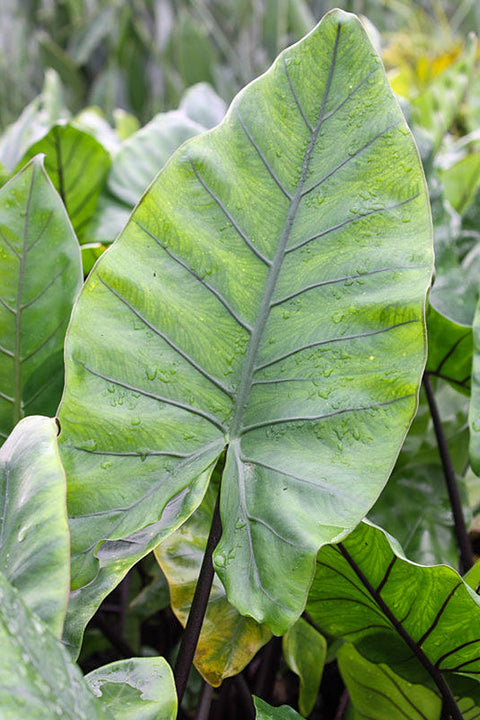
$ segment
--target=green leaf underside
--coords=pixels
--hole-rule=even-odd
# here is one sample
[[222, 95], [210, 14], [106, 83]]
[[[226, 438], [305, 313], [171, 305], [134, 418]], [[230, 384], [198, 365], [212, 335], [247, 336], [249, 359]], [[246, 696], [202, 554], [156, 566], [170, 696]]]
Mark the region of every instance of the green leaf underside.
[[[242, 616], [227, 600], [224, 587], [215, 575], [194, 659], [195, 666], [209, 684], [217, 688], [225, 678], [238, 674], [250, 661], [256, 653], [270, 638], [271, 634], [267, 627], [258, 624], [251, 618]], [[213, 482], [208, 489], [201, 505], [180, 529], [173, 533], [155, 549], [155, 555], [169, 583], [171, 607], [184, 627], [189, 614], [211, 524], [218, 488], [212, 489]]]
[[416, 407], [418, 386], [424, 363], [423, 303], [432, 268], [431, 225], [423, 177], [414, 145], [378, 60], [356, 18], [336, 10], [300, 43], [282, 54], [270, 71], [239, 95], [219, 128], [190, 141], [177, 152], [143, 198], [121, 237], [96, 266], [76, 307], [67, 344], [67, 386], [60, 413], [62, 424], [62, 456], [67, 469], [76, 588], [93, 580], [97, 566], [92, 551], [101, 540], [124, 537], [158, 521], [166, 501], [188, 487], [202, 497], [211, 467], [228, 444], [221, 498], [223, 533], [214, 562], [234, 606], [280, 633], [299, 616], [313, 571], [316, 549], [356, 524], [372, 505], [389, 474]]
[[66, 482], [57, 447], [57, 427], [54, 420], [42, 417], [28, 417], [19, 423], [0, 450], [0, 566], [6, 578], [20, 593], [25, 604], [40, 617], [57, 637], [61, 637], [66, 609], [70, 578], [70, 552], [69, 533], [66, 512]]
[[0, 572], [0, 715], [3, 720], [93, 720], [113, 720], [113, 715], [101, 705], [86, 687], [81, 672], [70, 660], [62, 643], [55, 638], [37, 616], [28, 609], [16, 591]]
[[29, 148], [21, 162], [23, 163], [39, 153], [45, 153], [45, 167], [53, 183], [64, 203], [77, 236], [81, 239], [88, 223], [94, 211], [99, 194], [103, 186], [110, 162], [109, 154], [93, 136], [70, 125], [57, 124], [40, 140]]
[[135, 658], [115, 662], [97, 669], [85, 676], [85, 681], [90, 689], [99, 699], [102, 705], [109, 710], [116, 720], [175, 720], [177, 713], [177, 700], [173, 674], [166, 660], [160, 657], [153, 658]]
[[361, 654], [371, 661], [387, 663], [395, 672], [416, 682], [435, 684], [442, 694], [457, 675], [465, 675], [477, 680], [480, 675], [480, 600], [455, 571], [447, 566], [421, 566], [404, 559], [383, 531], [363, 522], [342, 544], [322, 548], [318, 555], [316, 573], [307, 604], [307, 610], [322, 631], [330, 635], [343, 637], [354, 643]]
[[63, 342], [74, 299], [81, 285], [81, 261], [79, 248], [70, 223], [60, 200], [45, 172], [40, 157], [30, 163], [0, 190], [0, 254], [2, 269], [0, 276], [0, 325], [2, 329], [0, 341], [0, 439], [6, 438], [12, 428], [26, 414], [53, 414], [59, 402], [63, 381]]

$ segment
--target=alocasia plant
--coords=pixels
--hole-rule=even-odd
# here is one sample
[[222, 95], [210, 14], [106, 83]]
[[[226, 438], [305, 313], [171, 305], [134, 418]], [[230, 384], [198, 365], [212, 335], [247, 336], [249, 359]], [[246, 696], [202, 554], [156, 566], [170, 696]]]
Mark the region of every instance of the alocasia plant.
[[[298, 707], [305, 716], [327, 700], [318, 684], [335, 656], [351, 699], [347, 717], [383, 717], [389, 712], [432, 720], [474, 718], [478, 708], [477, 567], [463, 581], [452, 568], [419, 566], [405, 559], [397, 544], [376, 527], [358, 522], [372, 508], [393, 468], [417, 406], [419, 386], [426, 360], [424, 304], [432, 270], [431, 223], [426, 186], [415, 145], [370, 42], [356, 17], [335, 10], [303, 41], [282, 53], [270, 70], [238, 95], [219, 127], [197, 136], [222, 118], [223, 107], [212, 94], [210, 107], [201, 108], [205, 89], [192, 91], [176, 114], [164, 115], [122, 144], [103, 119], [108, 146], [90, 137], [87, 117], [81, 128], [59, 123], [35, 146], [21, 152], [27, 158], [50, 144], [56, 151], [45, 162], [84, 241], [97, 221], [108, 222], [108, 203], [114, 200], [125, 214], [138, 199], [157, 162], [144, 163], [137, 148], [149, 148], [159, 132], [167, 132], [158, 162], [167, 164], [141, 199], [119, 239], [95, 266], [74, 309], [66, 346], [66, 386], [57, 424], [45, 418], [24, 419], [4, 445], [0, 513], [3, 606], [0, 610], [1, 671], [8, 680], [0, 708], [23, 720], [44, 705], [44, 717], [175, 718], [178, 705], [171, 671], [162, 658], [134, 658], [111, 663], [86, 675], [86, 686], [58, 639], [61, 635], [76, 655], [84, 630], [101, 602], [137, 562], [154, 548], [170, 584], [171, 606], [186, 626], [174, 675], [181, 702], [192, 658], [211, 686], [238, 672], [273, 634], [281, 635], [256, 654], [245, 674], [224, 684], [253, 718], [252, 690], [258, 718], [297, 718], [294, 709], [267, 705], [280, 658], [300, 679]], [[455, 560], [450, 509], [439, 486], [449, 462], [451, 484], [467, 467], [465, 417], [470, 381], [471, 325], [476, 295], [475, 250], [456, 242], [461, 220], [444, 199], [440, 186], [434, 213], [437, 254], [435, 285], [430, 297], [427, 394], [387, 491], [375, 509], [375, 518], [399, 531], [417, 561]], [[43, 281], [39, 296], [69, 313], [79, 275], [79, 249], [60, 200], [51, 187], [47, 205], [76, 249], [68, 276], [70, 296], [53, 301], [45, 266], [9, 274], [1, 307], [15, 309], [8, 297]], [[472, 44], [450, 74], [460, 73], [462, 83], [449, 94], [455, 101], [438, 117], [421, 104], [435, 96], [435, 87], [416, 102], [412, 115], [432, 136], [437, 154], [464, 92], [474, 60]], [[0, 193], [0, 216], [45, 239], [31, 209], [24, 216], [9, 212], [9, 189], [22, 179], [21, 201], [31, 202], [25, 181], [42, 167], [37, 158]], [[141, 563], [114, 594], [146, 618], [146, 566]], [[138, 627], [126, 643], [109, 625], [107, 635], [124, 656], [160, 650]], [[154, 609], [168, 604], [165, 576], [154, 572], [147, 605]], [[477, 463], [478, 363], [474, 369], [471, 417], [473, 463]], [[72, 584], [65, 624], [68, 537], [65, 519], [64, 472], [67, 476]], [[206, 719], [214, 691], [207, 683], [198, 698], [197, 720]], [[1, 388], [5, 402], [27, 413], [34, 402]], [[443, 378], [462, 391], [456, 415], [450, 395], [436, 391]], [[88, 189], [81, 170], [94, 147], [99, 161]], [[89, 642], [115, 604], [110, 597], [88, 631]], [[22, 255], [3, 224], [4, 256]], [[55, 667], [61, 684], [50, 684], [41, 656]], [[55, 585], [40, 575], [46, 563], [56, 568]], [[349, 700], [345, 690], [335, 715], [340, 718]], [[38, 328], [22, 324], [28, 343]], [[170, 151], [188, 136], [195, 135], [170, 158]], [[12, 691], [15, 663], [22, 678]], [[430, 497], [428, 513], [414, 510]], [[451, 174], [447, 197], [456, 197]], [[58, 358], [65, 325], [55, 343]], [[471, 566], [471, 548], [461, 563]], [[115, 152], [105, 189], [105, 172]]]
[[418, 388], [425, 360], [423, 309], [432, 266], [431, 223], [424, 179], [413, 140], [363, 28], [355, 17], [335, 10], [302, 42], [282, 54], [268, 73], [239, 94], [219, 128], [189, 141], [176, 153], [141, 200], [120, 238], [93, 270], [74, 311], [66, 348], [66, 390], [60, 409], [62, 457], [69, 480], [68, 499], [72, 538], [72, 605], [78, 642], [80, 613], [90, 613], [128, 568], [187, 518], [203, 498], [212, 469], [227, 450], [221, 489], [222, 538], [214, 556], [215, 568], [236, 608], [282, 634], [303, 609], [318, 547], [343, 535], [368, 511], [388, 477], [416, 408]]

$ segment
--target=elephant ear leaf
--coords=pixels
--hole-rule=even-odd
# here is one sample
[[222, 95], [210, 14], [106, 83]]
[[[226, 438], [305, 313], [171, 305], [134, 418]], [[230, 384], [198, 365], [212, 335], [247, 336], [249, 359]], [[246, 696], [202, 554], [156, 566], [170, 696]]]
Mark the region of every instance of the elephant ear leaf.
[[81, 259], [78, 243], [62, 202], [45, 172], [43, 159], [40, 155], [31, 161], [0, 190], [0, 444], [24, 415], [41, 414], [54, 414], [61, 396], [63, 381], [63, 349], [65, 333], [74, 300], [81, 286]]
[[324, 546], [318, 554], [316, 572], [307, 604], [307, 611], [323, 633], [350, 640], [364, 657], [373, 662], [389, 664], [393, 671], [414, 682], [432, 686], [442, 697], [453, 718], [460, 718], [457, 699], [464, 696], [459, 684], [467, 678], [477, 682], [480, 672], [479, 635], [480, 599], [454, 569], [447, 566], [422, 566], [405, 559], [394, 540], [379, 528], [365, 522], [360, 524], [348, 538], [337, 545]]
[[62, 455], [70, 481], [69, 494], [75, 587], [94, 594], [100, 561], [103, 588], [118, 582], [118, 553], [130, 564], [159, 541], [156, 523], [176, 512], [169, 530], [179, 526], [200, 502], [213, 467], [226, 448], [226, 461], [221, 490], [222, 537], [213, 561], [232, 605], [281, 634], [299, 615], [304, 605], [318, 548], [357, 524], [370, 508], [388, 478], [416, 408], [418, 387], [425, 361], [424, 303], [432, 267], [431, 223], [424, 178], [412, 137], [389, 87], [382, 66], [357, 18], [334, 10], [301, 42], [281, 54], [269, 71], [239, 94], [220, 126], [189, 141], [177, 151], [143, 197], [121, 236], [95, 267], [75, 308], [67, 343], [66, 390], [60, 411]]

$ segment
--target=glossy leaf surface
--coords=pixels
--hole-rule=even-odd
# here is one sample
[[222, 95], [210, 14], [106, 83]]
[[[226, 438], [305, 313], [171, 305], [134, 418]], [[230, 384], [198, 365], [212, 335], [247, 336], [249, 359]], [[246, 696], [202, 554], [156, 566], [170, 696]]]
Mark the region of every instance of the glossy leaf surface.
[[22, 164], [39, 153], [45, 153], [45, 167], [66, 208], [76, 233], [81, 242], [88, 222], [94, 211], [99, 194], [103, 186], [110, 163], [109, 154], [93, 136], [69, 124], [56, 124], [43, 138], [30, 147], [24, 156]]
[[177, 713], [177, 700], [173, 675], [171, 670], [165, 659], [160, 657], [153, 658], [135, 658], [115, 662], [97, 669], [85, 676], [85, 681], [92, 692], [116, 720], [175, 720]]
[[44, 171], [43, 161], [40, 157], [35, 159], [5, 185], [0, 192], [0, 340], [0, 439], [6, 438], [12, 428], [25, 414], [54, 414], [60, 398], [63, 382], [63, 342], [73, 303], [81, 284], [81, 263], [79, 246], [61, 201]]
[[[271, 634], [267, 627], [258, 624], [251, 618], [242, 616], [227, 600], [224, 587], [217, 576], [215, 576], [194, 660], [196, 668], [210, 685], [218, 687], [225, 678], [240, 673], [256, 653], [270, 639]], [[182, 527], [171, 535], [155, 549], [155, 554], [169, 583], [171, 607], [184, 627], [188, 616], [202, 562], [215, 504], [215, 493], [209, 489], [202, 504], [193, 515]]]
[[299, 676], [300, 681], [298, 707], [303, 716], [308, 717], [313, 710], [318, 694], [327, 652], [327, 644], [325, 638], [314, 628], [301, 617], [293, 626], [288, 629], [282, 640], [283, 653], [287, 666]]
[[[68, 473], [75, 587], [93, 592], [99, 557], [128, 535], [155, 539], [155, 526], [168, 502], [188, 495], [190, 512], [203, 496], [212, 466], [228, 445], [221, 495], [223, 534], [214, 561], [231, 603], [280, 634], [298, 617], [304, 605], [318, 547], [342, 535], [367, 512], [388, 477], [416, 407], [418, 387], [425, 359], [423, 309], [432, 263], [430, 219], [422, 172], [411, 136], [389, 88], [382, 67], [356, 17], [335, 10], [308, 37], [281, 55], [270, 71], [239, 94], [222, 124], [203, 136], [192, 139], [177, 152], [143, 198], [122, 235], [95, 267], [75, 309], [67, 345], [67, 384], [61, 410], [63, 459]], [[179, 507], [175, 521], [178, 526], [189, 514]], [[139, 552], [138, 544], [126, 541], [125, 551]]]
[[0, 715], [3, 720], [94, 720], [114, 720], [112, 715], [101, 705], [86, 687], [81, 672], [70, 660], [61, 642], [56, 639], [38, 617], [28, 609], [17, 592], [0, 572], [0, 675], [2, 679], [0, 687]]
[[480, 673], [479, 635], [480, 600], [456, 572], [447, 566], [421, 566], [404, 559], [392, 540], [381, 530], [363, 522], [342, 544], [322, 548], [317, 559], [317, 569], [307, 605], [308, 612], [322, 631], [330, 635], [348, 638], [367, 659], [388, 664], [398, 673], [423, 684], [434, 683], [440, 689], [455, 680], [455, 676], [465, 675], [477, 680]]
[[23, 602], [42, 619], [55, 636], [61, 638], [70, 582], [70, 554], [69, 533], [66, 512], [66, 482], [58, 451], [57, 440], [58, 429], [54, 420], [43, 417], [28, 417], [19, 423], [0, 450], [0, 566], [7, 580], [20, 592]]

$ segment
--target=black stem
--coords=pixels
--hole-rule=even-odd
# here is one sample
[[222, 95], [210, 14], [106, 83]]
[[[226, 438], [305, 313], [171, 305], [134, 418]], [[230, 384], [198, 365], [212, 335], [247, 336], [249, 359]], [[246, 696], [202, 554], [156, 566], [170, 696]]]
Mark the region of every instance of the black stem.
[[255, 708], [252, 696], [246, 680], [242, 674], [238, 674], [232, 678], [234, 684], [240, 700], [244, 707], [245, 713], [245, 720], [253, 720], [255, 717]]
[[349, 693], [347, 688], [345, 688], [340, 698], [340, 699], [337, 711], [335, 715], [335, 720], [342, 720], [346, 711], [350, 698]]
[[174, 672], [178, 701], [180, 706], [186, 687], [188, 678], [206, 611], [214, 576], [214, 572], [212, 556], [221, 536], [222, 530], [220, 515], [220, 492], [219, 490], [215, 507], [211, 526], [201, 567], [186, 626], [182, 638]]
[[415, 656], [427, 671], [437, 686], [443, 698], [444, 705], [454, 720], [463, 720], [463, 716], [455, 700], [453, 693], [445, 680], [441, 671], [430, 660], [421, 647], [420, 642], [416, 642], [393, 613], [388, 605], [383, 599], [377, 589], [373, 586], [341, 542], [337, 546], [340, 552], [350, 565], [359, 579], [375, 601], [384, 614]]
[[282, 638], [274, 636], [266, 646], [262, 656], [262, 661], [258, 678], [256, 685], [256, 694], [266, 702], [271, 703], [273, 699], [275, 681], [280, 662], [282, 655]]
[[204, 681], [196, 716], [195, 715], [195, 720], [208, 720], [209, 715], [213, 697], [213, 687]]
[[459, 493], [454, 470], [443, 427], [440, 417], [431, 382], [428, 373], [424, 373], [423, 382], [432, 419], [445, 479], [454, 520], [456, 538], [460, 554], [460, 573], [463, 574], [473, 566], [474, 562], [471, 544], [466, 527]]

